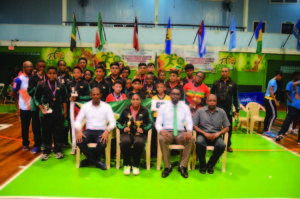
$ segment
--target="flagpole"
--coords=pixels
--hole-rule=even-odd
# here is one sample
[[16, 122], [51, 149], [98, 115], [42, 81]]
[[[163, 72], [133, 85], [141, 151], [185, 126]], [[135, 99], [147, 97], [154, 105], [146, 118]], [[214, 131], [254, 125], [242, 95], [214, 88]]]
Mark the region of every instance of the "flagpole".
[[195, 42], [198, 34], [198, 30], [194, 39], [193, 44], [193, 46]]
[[292, 33], [290, 33], [285, 42], [281, 47], [282, 48], [284, 48]]
[[231, 26], [231, 23], [230, 25], [227, 32], [224, 43], [224, 46], [227, 40], [228, 34], [230, 30]]
[[254, 36], [255, 32], [254, 32], [248, 45], [248, 47], [249, 47], [251, 43]]

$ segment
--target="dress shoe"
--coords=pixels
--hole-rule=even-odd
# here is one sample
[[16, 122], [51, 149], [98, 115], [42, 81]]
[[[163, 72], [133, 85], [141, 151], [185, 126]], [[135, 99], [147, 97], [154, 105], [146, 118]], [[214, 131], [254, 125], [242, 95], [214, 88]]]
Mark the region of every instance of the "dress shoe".
[[213, 174], [214, 172], [214, 171], [213, 167], [212, 167], [208, 165], [207, 168], [207, 170], [209, 174]]
[[168, 175], [172, 172], [172, 168], [165, 168], [163, 172], [162, 173], [162, 177], [165, 178], [168, 176], [170, 176]]
[[227, 152], [233, 152], [233, 149], [231, 147], [227, 147]]
[[106, 170], [106, 166], [105, 163], [101, 162], [103, 161], [98, 161], [96, 165], [96, 167], [102, 169], [102, 170]]
[[179, 172], [181, 173], [182, 177], [187, 178], [188, 178], [188, 175], [187, 168], [182, 166], [179, 166], [178, 169]]

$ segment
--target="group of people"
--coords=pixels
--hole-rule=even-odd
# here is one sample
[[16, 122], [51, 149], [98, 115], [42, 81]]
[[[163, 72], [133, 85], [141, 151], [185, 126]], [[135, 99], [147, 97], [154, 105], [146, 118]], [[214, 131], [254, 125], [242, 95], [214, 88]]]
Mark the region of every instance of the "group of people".
[[[214, 82], [210, 90], [204, 83], [205, 73], [199, 71], [194, 76], [194, 67], [191, 63], [185, 66], [186, 77], [180, 78], [179, 71], [171, 69], [169, 73], [169, 79], [166, 81], [166, 71], [160, 69], [156, 71], [153, 63], [145, 64], [141, 62], [138, 66], [138, 72], [133, 79], [128, 78], [131, 72], [129, 67], [125, 67], [123, 63], [114, 62], [110, 64], [110, 74], [107, 74], [106, 62], [99, 62], [94, 71], [86, 70], [87, 58], [80, 58], [77, 65], [73, 67], [72, 73], [67, 69], [65, 60], [59, 60], [57, 66], [50, 66], [46, 67], [45, 60], [37, 60], [34, 73], [33, 64], [29, 61], [23, 62], [23, 72], [14, 81], [12, 93], [16, 100], [16, 105], [21, 117], [23, 146], [25, 151], [29, 150], [29, 141], [28, 137], [30, 122], [32, 118], [32, 128], [34, 135], [34, 146], [32, 153], [39, 153], [43, 144], [43, 154], [41, 159], [45, 161], [49, 158], [52, 148], [52, 142], [55, 157], [59, 159], [63, 158], [62, 147], [70, 147], [68, 136], [71, 128], [70, 115], [70, 102], [77, 102], [84, 103], [73, 125], [76, 130], [76, 135], [69, 134], [74, 143], [71, 154], [76, 154], [76, 144], [87, 157], [81, 162], [81, 166], [93, 164], [102, 169], [106, 168], [104, 163], [100, 160], [106, 146], [108, 134], [116, 127], [121, 131], [120, 147], [124, 162], [124, 174], [129, 175], [132, 169], [133, 175], [139, 175], [140, 158], [144, 149], [148, 131], [152, 128], [154, 137], [159, 135], [159, 143], [162, 150], [165, 167], [162, 176], [167, 177], [172, 170], [168, 145], [174, 143], [183, 144], [185, 147], [180, 165], [178, 169], [183, 177], [188, 177], [187, 164], [194, 142], [196, 142], [196, 149], [200, 164], [200, 173], [214, 173], [213, 168], [216, 162], [225, 150], [225, 144], [221, 136], [227, 131], [229, 135], [227, 146], [228, 152], [233, 152], [231, 146], [232, 124], [232, 116], [239, 116], [239, 105], [237, 85], [230, 77], [230, 72], [228, 68], [222, 68], [220, 79]], [[269, 84], [265, 99], [267, 110], [265, 125], [265, 131], [274, 121], [270, 109], [274, 114], [274, 103], [277, 104], [274, 94], [277, 88], [275, 83], [282, 77], [282, 73], [278, 73], [274, 79]], [[131, 100], [131, 105], [125, 108], [116, 122], [108, 102]], [[166, 100], [158, 112], [151, 113], [145, 107], [141, 106], [141, 99]], [[209, 162], [205, 161], [206, 145], [215, 145], [215, 150]], [[299, 107], [292, 105], [287, 118], [292, 118], [299, 113]], [[90, 142], [98, 142], [95, 150], [91, 151], [86, 145]], [[196, 141], [192, 135], [194, 129], [197, 133]], [[82, 130], [82, 123], [86, 119], [85, 130]], [[299, 82], [295, 80], [294, 88], [299, 87]], [[276, 138], [281, 139], [285, 131]], [[130, 160], [133, 151], [133, 161]], [[295, 98], [299, 97], [295, 91]], [[153, 74], [157, 72], [157, 77]]]

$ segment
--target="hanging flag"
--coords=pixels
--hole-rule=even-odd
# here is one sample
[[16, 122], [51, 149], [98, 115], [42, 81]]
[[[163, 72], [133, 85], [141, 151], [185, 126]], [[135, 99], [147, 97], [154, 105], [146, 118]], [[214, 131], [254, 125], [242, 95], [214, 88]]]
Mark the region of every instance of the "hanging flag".
[[155, 71], [159, 70], [158, 69], [158, 64], [157, 55], [157, 51], [155, 54]]
[[170, 55], [171, 53], [171, 29], [170, 20], [170, 16], [169, 19], [166, 32], [165, 47], [165, 53]]
[[261, 19], [256, 29], [255, 33], [255, 37], [257, 41], [257, 48], [256, 53], [261, 55], [262, 53], [262, 21]]
[[71, 39], [70, 50], [73, 51], [76, 47], [76, 34], [78, 30], [77, 24], [76, 21], [75, 15], [73, 12], [72, 23], [72, 28]]
[[135, 19], [134, 29], [133, 42], [133, 49], [134, 47], [136, 51], [139, 51], [139, 47], [138, 36], [138, 21], [136, 16]]
[[230, 28], [230, 39], [229, 48], [229, 52], [231, 52], [233, 48], [234, 49], [236, 46], [236, 31], [235, 20], [233, 16], [232, 21]]
[[293, 33], [297, 40], [297, 50], [300, 51], [300, 21], [299, 19], [296, 25], [295, 26], [294, 24]]
[[105, 40], [106, 40], [104, 36], [104, 30], [101, 14], [99, 11], [98, 18], [98, 29], [96, 33], [95, 48], [97, 48], [100, 52], [105, 44]]
[[203, 19], [201, 23], [201, 24], [198, 30], [198, 52], [201, 59], [206, 53], [205, 35], [205, 27]]

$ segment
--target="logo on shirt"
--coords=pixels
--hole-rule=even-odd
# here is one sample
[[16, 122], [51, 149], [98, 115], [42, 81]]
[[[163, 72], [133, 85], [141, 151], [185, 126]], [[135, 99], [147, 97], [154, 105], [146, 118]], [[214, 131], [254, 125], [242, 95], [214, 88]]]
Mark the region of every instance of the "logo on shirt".
[[80, 86], [80, 88], [83, 88], [83, 86]]
[[142, 117], [143, 115], [144, 114], [140, 114], [138, 115]]

